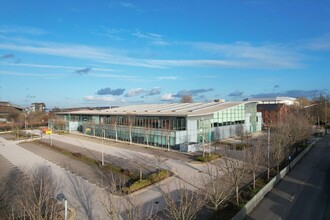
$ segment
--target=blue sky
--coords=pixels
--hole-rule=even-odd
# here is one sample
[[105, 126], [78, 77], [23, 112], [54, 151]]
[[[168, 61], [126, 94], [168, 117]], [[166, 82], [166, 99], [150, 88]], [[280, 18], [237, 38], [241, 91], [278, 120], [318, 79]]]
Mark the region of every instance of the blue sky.
[[167, 1], [155, 0], [141, 1], [65, 0], [0, 0], [0, 99], [27, 106], [34, 102], [45, 102], [48, 107], [104, 106], [149, 103], [178, 102], [182, 95], [192, 95], [194, 101], [199, 102], [220, 98], [230, 101], [241, 100], [248, 97], [290, 96], [295, 97], [304, 96], [311, 97], [330, 93], [330, 2], [326, 0], [194, 0]]

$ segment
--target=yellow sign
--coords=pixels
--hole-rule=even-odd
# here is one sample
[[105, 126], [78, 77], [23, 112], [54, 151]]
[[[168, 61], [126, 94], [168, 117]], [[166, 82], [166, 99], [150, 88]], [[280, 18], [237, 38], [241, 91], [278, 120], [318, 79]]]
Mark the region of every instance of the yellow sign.
[[47, 130], [45, 133], [48, 135], [52, 134], [52, 131], [51, 130]]

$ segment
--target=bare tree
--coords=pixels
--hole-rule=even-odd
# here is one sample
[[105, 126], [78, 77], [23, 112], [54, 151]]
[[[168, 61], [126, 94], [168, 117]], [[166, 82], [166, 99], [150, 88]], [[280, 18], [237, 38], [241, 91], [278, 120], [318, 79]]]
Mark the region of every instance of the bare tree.
[[222, 177], [224, 175], [220, 168], [209, 164], [206, 164], [205, 174], [202, 179], [204, 187], [203, 189], [206, 195], [208, 201], [207, 206], [210, 208], [214, 211], [215, 217], [217, 216], [217, 211], [221, 208], [222, 204], [226, 201], [231, 194], [233, 190], [233, 188], [229, 182], [228, 181], [224, 181]]
[[310, 137], [313, 132], [312, 119], [312, 118], [308, 113], [297, 108], [292, 108], [288, 113], [285, 121], [287, 122], [290, 127], [288, 135], [289, 137], [289, 143], [291, 147], [291, 154], [294, 147], [295, 145], [296, 147], [296, 153], [297, 151], [297, 144], [301, 143], [309, 137]]
[[171, 219], [180, 220], [189, 220], [194, 219], [197, 213], [205, 204], [206, 198], [204, 194], [198, 190], [194, 191], [188, 188], [188, 186], [184, 184], [177, 181], [176, 186], [177, 190], [171, 191], [169, 185], [167, 185], [167, 190], [161, 190], [166, 206], [164, 213], [167, 216]]
[[242, 124], [238, 124], [237, 126], [236, 124], [235, 131], [236, 137], [237, 135], [240, 139], [241, 143], [243, 142], [246, 136], [246, 133], [243, 125]]
[[122, 219], [135, 220], [149, 219], [153, 219], [152, 213], [153, 211], [152, 207], [148, 208], [143, 207], [142, 203], [133, 195], [127, 195], [122, 193], [121, 187], [117, 188], [116, 185], [117, 185], [112, 175], [105, 175], [105, 187], [103, 195], [105, 196], [101, 199], [101, 203], [105, 210], [106, 214], [109, 219], [116, 220]]
[[167, 160], [167, 159], [163, 157], [160, 155], [155, 155], [155, 157], [157, 161], [157, 169], [159, 173], [161, 169], [161, 167], [160, 169], [161, 164]]
[[244, 177], [245, 177], [246, 173], [245, 174], [247, 168], [245, 163], [242, 161], [245, 161], [245, 159], [244, 159], [241, 161], [233, 159], [229, 159], [226, 155], [224, 158], [224, 165], [221, 167], [222, 171], [226, 174], [223, 176], [224, 180], [224, 181], [228, 181], [235, 189], [236, 195], [236, 202], [238, 206], [239, 204], [239, 189], [240, 185], [243, 181]]
[[33, 219], [59, 219], [61, 210], [54, 197], [56, 187], [53, 179], [51, 170], [45, 166], [39, 166], [28, 176], [15, 170], [9, 173], [4, 183], [4, 187], [1, 188], [1, 196], [0, 201], [6, 211], [8, 218], [16, 219], [20, 218]]
[[279, 172], [280, 164], [284, 159], [285, 158], [288, 147], [290, 141], [289, 132], [289, 125], [287, 122], [286, 124], [284, 120], [281, 120], [276, 123], [273, 127], [271, 134], [272, 155], [275, 163], [276, 163], [276, 168], [278, 174]]
[[12, 131], [15, 135], [17, 140], [18, 139], [20, 138], [20, 130], [24, 124], [25, 122], [25, 117], [24, 113], [21, 112], [13, 108], [11, 108], [6, 118], [7, 121], [11, 122]]
[[185, 95], [181, 97], [181, 103], [192, 103], [193, 101], [192, 96], [190, 95]]
[[45, 125], [47, 125], [48, 121], [48, 118], [45, 112], [37, 111], [35, 112], [30, 112], [32, 113], [28, 114], [27, 119], [26, 117], [28, 123], [31, 128], [38, 126]]
[[248, 169], [252, 172], [253, 182], [253, 189], [255, 189], [256, 185], [256, 174], [260, 168], [259, 163], [260, 163], [261, 155], [261, 144], [260, 140], [257, 140], [256, 145], [247, 149], [246, 150], [246, 160], [248, 164]]

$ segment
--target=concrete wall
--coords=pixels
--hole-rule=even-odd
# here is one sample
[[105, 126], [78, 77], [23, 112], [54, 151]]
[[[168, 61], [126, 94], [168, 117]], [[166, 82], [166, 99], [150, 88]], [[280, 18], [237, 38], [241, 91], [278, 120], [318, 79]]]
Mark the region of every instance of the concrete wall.
[[[270, 190], [272, 190], [275, 185], [288, 173], [289, 169], [288, 165], [276, 176], [267, 184], [249, 201], [232, 219], [233, 220], [243, 220], [260, 202]], [[291, 163], [291, 167], [293, 167], [301, 160], [303, 156], [308, 153], [317, 140], [311, 143], [304, 151], [299, 154], [299, 156], [294, 159]]]

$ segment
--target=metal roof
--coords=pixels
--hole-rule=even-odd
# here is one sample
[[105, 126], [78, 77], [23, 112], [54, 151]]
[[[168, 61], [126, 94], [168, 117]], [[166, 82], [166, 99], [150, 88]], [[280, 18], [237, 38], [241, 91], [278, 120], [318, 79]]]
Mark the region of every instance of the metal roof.
[[66, 112], [60, 112], [56, 114], [85, 115], [125, 115], [129, 114], [145, 116], [177, 116], [190, 117], [204, 115], [209, 115], [215, 112], [222, 110], [239, 105], [245, 103], [252, 103], [250, 102], [210, 102], [206, 103], [183, 103], [161, 104], [153, 104], [133, 105], [120, 107], [101, 110], [86, 110]]

